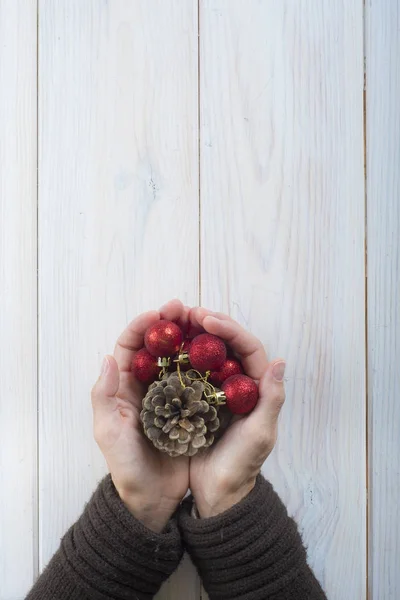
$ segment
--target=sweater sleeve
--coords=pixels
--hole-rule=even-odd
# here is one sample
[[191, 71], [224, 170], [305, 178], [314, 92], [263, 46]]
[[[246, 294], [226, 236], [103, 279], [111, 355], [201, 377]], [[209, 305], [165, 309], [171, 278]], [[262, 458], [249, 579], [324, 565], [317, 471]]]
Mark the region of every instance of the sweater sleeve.
[[180, 526], [185, 545], [203, 580], [204, 585], [211, 600], [311, 600], [326, 600], [326, 596], [306, 562], [306, 552], [294, 521], [288, 517], [286, 509], [270, 484], [260, 475], [252, 492], [238, 504], [220, 515], [206, 519], [197, 519], [192, 516], [191, 499], [184, 502], [180, 516]]
[[164, 532], [159, 534], [151, 531], [133, 517], [119, 497], [109, 475], [100, 484], [86, 507], [82, 516], [69, 530], [63, 538], [59, 549], [25, 600], [120, 600], [127, 599], [148, 600], [153, 597], [161, 585], [177, 567], [182, 556], [182, 546], [177, 524], [175, 519], [171, 519]]

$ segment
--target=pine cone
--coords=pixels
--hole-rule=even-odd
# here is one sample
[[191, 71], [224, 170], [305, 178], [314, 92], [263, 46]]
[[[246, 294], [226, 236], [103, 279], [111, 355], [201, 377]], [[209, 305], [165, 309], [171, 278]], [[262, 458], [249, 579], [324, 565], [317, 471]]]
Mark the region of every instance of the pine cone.
[[177, 373], [166, 373], [161, 380], [151, 384], [143, 401], [143, 408], [140, 415], [146, 436], [151, 440], [155, 447], [173, 457], [182, 455], [193, 456], [197, 453], [199, 449], [211, 446], [214, 441], [214, 434], [220, 426], [217, 409], [202, 398], [205, 387], [202, 381], [191, 381], [187, 376], [192, 372], [181, 373], [182, 382], [188, 387], [183, 387]]

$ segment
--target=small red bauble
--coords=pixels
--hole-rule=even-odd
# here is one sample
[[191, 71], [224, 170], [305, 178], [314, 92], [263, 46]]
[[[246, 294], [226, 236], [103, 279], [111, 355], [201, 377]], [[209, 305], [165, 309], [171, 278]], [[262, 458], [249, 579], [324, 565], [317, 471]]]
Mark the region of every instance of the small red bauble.
[[234, 375], [243, 373], [242, 367], [239, 361], [231, 358], [227, 358], [223, 364], [219, 371], [212, 371], [209, 379], [212, 384], [218, 387], [220, 387], [225, 380]]
[[148, 383], [153, 382], [156, 378], [157, 380], [160, 370], [157, 359], [153, 356], [144, 348], [136, 353], [132, 361], [131, 370], [136, 378], [140, 381], [144, 383]]
[[145, 333], [144, 341], [146, 348], [150, 354], [156, 357], [169, 357], [175, 355], [179, 350], [182, 343], [183, 334], [178, 325], [171, 321], [165, 320], [160, 320], [150, 327], [149, 327]]
[[204, 333], [195, 337], [192, 341], [189, 350], [189, 359], [193, 369], [203, 372], [210, 370], [219, 370], [225, 361], [226, 359], [226, 347], [224, 342], [218, 337], [214, 335], [206, 333]]
[[242, 374], [238, 374], [230, 377], [224, 381], [221, 388], [226, 397], [226, 403], [230, 411], [235, 414], [244, 414], [248, 413], [256, 406], [259, 396], [258, 387], [254, 380], [247, 376]]

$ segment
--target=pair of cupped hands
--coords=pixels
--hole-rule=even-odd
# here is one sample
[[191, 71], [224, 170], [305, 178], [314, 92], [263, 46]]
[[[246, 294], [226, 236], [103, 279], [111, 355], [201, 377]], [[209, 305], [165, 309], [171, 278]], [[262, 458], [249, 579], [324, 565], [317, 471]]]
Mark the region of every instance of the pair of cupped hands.
[[[282, 358], [269, 363], [262, 343], [227, 315], [213, 312], [202, 307], [192, 308], [185, 306], [178, 300], [172, 300], [158, 311], [150, 311], [142, 314], [132, 321], [118, 339], [113, 356], [106, 356], [102, 364], [101, 374], [92, 391], [92, 400], [94, 419], [94, 436], [107, 462], [114, 485], [121, 499], [131, 513], [148, 528], [156, 532], [162, 531], [189, 489], [193, 494], [200, 517], [207, 518], [224, 512], [245, 497], [253, 488], [263, 463], [272, 450], [276, 440], [278, 415], [285, 399], [283, 380], [285, 364]], [[186, 457], [172, 458], [156, 449], [144, 435], [140, 420], [141, 402], [146, 390], [142, 384], [136, 380], [131, 371], [131, 365], [135, 352], [143, 347], [145, 330], [160, 319], [176, 321], [184, 331], [208, 332], [225, 340], [240, 358], [246, 374], [259, 383], [260, 398], [256, 407], [249, 415], [236, 419], [214, 446], [190, 459]]]

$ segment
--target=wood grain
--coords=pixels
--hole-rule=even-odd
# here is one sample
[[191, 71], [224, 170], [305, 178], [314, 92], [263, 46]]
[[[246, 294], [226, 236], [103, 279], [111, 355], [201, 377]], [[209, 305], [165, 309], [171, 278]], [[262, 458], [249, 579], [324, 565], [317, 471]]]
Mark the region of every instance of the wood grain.
[[398, 3], [375, 0], [366, 4], [366, 115], [367, 137], [367, 203], [368, 245], [368, 382], [369, 416], [369, 576], [370, 598], [374, 600], [393, 600], [400, 597], [400, 524], [398, 516], [400, 489], [400, 474], [398, 458], [400, 453], [400, 407], [399, 400], [400, 378], [399, 358], [400, 348], [400, 193], [400, 116], [399, 112], [400, 96], [400, 9]]
[[[310, 561], [331, 599], [366, 599], [366, 499], [364, 227], [362, 2], [221, 0], [200, 0], [200, 95], [197, 88], [197, 0], [125, 0], [41, 0], [39, 4], [39, 307], [36, 302], [36, 206], [37, 0], [0, 0], [0, 379], [0, 600], [20, 600], [59, 544], [61, 535], [77, 516], [106, 468], [92, 438], [89, 393], [104, 353], [112, 351], [115, 339], [132, 315], [177, 295], [192, 305], [198, 302], [198, 106], [200, 102], [202, 304], [229, 312], [265, 340], [271, 356], [283, 355], [288, 361], [286, 404], [282, 414], [279, 444], [264, 469], [298, 521], [308, 548]], [[399, 7], [395, 1], [372, 0], [365, 3], [368, 285], [369, 597], [373, 600], [389, 600], [400, 597], [398, 501], [400, 481], [398, 466], [400, 412], [396, 395], [400, 382], [397, 358], [400, 338], [399, 207], [400, 72]], [[201, 590], [187, 558], [158, 597], [198, 600]], [[37, 343], [39, 351], [39, 439], [37, 435]]]
[[[39, 241], [40, 296], [39, 309], [40, 369], [40, 567], [47, 563], [68, 525], [79, 515], [92, 490], [105, 471], [102, 457], [92, 441], [90, 395], [104, 353], [112, 351], [117, 336], [137, 312], [159, 306], [174, 295], [193, 305], [198, 302], [198, 143], [197, 120], [197, 2], [154, 0], [99, 2], [95, 0], [42, 0], [40, 4], [40, 32]], [[159, 597], [197, 599], [195, 577], [192, 570], [190, 576], [172, 580]]]
[[201, 185], [202, 304], [228, 312], [261, 337], [273, 357], [282, 356], [287, 359], [287, 401], [281, 416], [279, 445], [264, 467], [267, 474], [299, 523], [309, 554], [309, 560], [331, 600], [364, 599], [366, 592], [365, 318], [364, 269], [363, 8], [359, 0], [282, 2], [249, 0], [245, 5], [239, 0], [202, 0], [200, 13]]
[[0, 250], [0, 332], [1, 337], [0, 368], [1, 391], [0, 398], [0, 600], [20, 600], [31, 586], [37, 567], [37, 482], [36, 477], [37, 381], [36, 236], [36, 172], [37, 164], [36, 141], [36, 67], [37, 35], [36, 2], [28, 0], [0, 0]]

